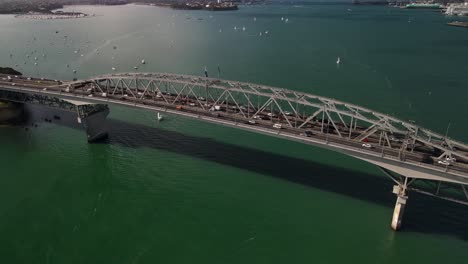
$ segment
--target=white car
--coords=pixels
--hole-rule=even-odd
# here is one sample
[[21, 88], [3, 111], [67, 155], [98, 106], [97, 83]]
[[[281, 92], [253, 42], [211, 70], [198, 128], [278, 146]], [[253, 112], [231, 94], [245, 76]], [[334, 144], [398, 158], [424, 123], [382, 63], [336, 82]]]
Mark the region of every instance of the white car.
[[372, 148], [372, 145], [368, 143], [364, 143], [363, 145], [362, 143], [362, 147], [368, 148]]
[[273, 125], [273, 128], [281, 129], [282, 127], [282, 125], [278, 123], [277, 123]]
[[438, 163], [439, 164], [447, 166], [450, 166], [451, 164], [451, 163], [445, 160], [439, 160]]
[[203, 97], [197, 97], [199, 98], [197, 99], [202, 101], [206, 99]]
[[276, 117], [276, 115], [272, 113], [271, 113], [266, 114], [270, 117]]
[[456, 162], [456, 158], [452, 157], [446, 157], [445, 160], [446, 161], [450, 163], [455, 162]]
[[256, 124], [256, 121], [254, 120], [248, 120], [248, 124], [253, 124], [251, 125]]
[[291, 112], [287, 111], [286, 111], [283, 113], [287, 116], [291, 116], [293, 114]]
[[253, 119], [261, 119], [261, 117], [257, 115], [252, 116]]
[[194, 107], [195, 105], [195, 103], [189, 103], [189, 107], [190, 106]]

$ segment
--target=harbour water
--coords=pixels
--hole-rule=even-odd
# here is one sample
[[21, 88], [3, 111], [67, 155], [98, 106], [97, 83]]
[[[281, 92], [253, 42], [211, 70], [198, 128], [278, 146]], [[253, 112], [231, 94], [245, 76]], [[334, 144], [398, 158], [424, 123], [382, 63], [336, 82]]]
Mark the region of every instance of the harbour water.
[[[373, 166], [332, 152], [282, 140], [172, 116], [158, 123], [154, 113], [118, 107], [111, 108], [108, 143], [88, 144], [84, 132], [77, 129], [73, 115], [61, 113], [61, 120], [41, 121], [57, 113], [49, 109], [34, 107], [27, 127], [0, 127], [0, 257], [4, 263], [178, 263], [355, 263], [466, 263], [468, 242], [467, 207], [410, 193], [403, 231], [395, 233], [389, 227], [395, 197], [391, 194], [392, 184]], [[365, 6], [303, 4], [242, 7], [234, 12], [187, 11], [145, 6], [73, 6], [65, 10], [97, 15], [85, 19], [34, 21], [0, 15], [0, 66], [11, 66], [27, 75], [57, 79], [85, 78], [107, 73], [138, 70], [203, 75], [206, 66], [210, 76], [265, 84], [313, 93], [355, 103], [405, 119], [444, 134], [450, 122], [449, 136], [467, 142], [468, 119], [464, 106], [468, 97], [468, 63], [468, 36], [465, 29], [446, 25], [447, 19], [435, 11]]]

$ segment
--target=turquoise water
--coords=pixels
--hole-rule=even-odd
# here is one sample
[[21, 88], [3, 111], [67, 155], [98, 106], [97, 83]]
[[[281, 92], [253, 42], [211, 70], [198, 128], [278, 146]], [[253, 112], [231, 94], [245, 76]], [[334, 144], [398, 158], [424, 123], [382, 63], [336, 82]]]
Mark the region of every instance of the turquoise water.
[[[61, 120], [29, 128], [17, 127], [0, 128], [0, 257], [7, 263], [259, 263], [335, 263], [350, 262], [373, 263], [466, 263], [468, 230], [465, 220], [467, 208], [411, 194], [403, 232], [393, 233], [389, 226], [394, 200], [391, 183], [375, 167], [345, 156], [291, 142], [172, 116], [159, 123], [155, 122], [153, 113], [125, 108], [112, 108], [109, 122], [110, 138], [108, 143], [86, 144], [84, 132], [71, 127], [75, 117], [64, 114]], [[433, 11], [338, 5], [275, 5], [242, 8], [236, 12], [181, 11], [145, 6], [123, 6], [107, 7], [85, 6], [67, 8], [97, 15], [91, 18], [59, 21], [34, 21], [0, 15], [0, 63], [15, 66], [25, 74], [60, 79], [85, 78], [115, 71], [154, 71], [202, 75], [206, 65], [211, 76], [216, 76], [219, 64], [222, 78], [260, 83], [319, 94], [359, 104], [406, 119], [443, 133], [450, 121], [450, 136], [467, 142], [468, 119], [463, 108], [467, 98], [468, 66], [468, 35], [466, 29], [446, 26], [448, 19]], [[36, 109], [31, 124], [52, 113], [48, 109]], [[28, 60], [25, 54], [37, 50]], [[343, 62], [337, 67], [336, 58]], [[140, 65], [141, 58], [148, 64]]]

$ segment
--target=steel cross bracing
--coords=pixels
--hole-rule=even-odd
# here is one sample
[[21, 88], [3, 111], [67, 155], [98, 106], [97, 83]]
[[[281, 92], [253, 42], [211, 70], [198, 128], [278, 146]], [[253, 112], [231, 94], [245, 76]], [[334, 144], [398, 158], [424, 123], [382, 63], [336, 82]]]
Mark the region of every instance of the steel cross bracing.
[[249, 83], [175, 74], [159, 73], [124, 73], [105, 75], [87, 80], [75, 82], [72, 85], [84, 84], [83, 88], [89, 89], [110, 95], [121, 95], [131, 97], [137, 100], [152, 98], [158, 98], [171, 105], [179, 105], [185, 102], [194, 102], [196, 106], [208, 111], [215, 105], [224, 106], [238, 112], [239, 116], [248, 119], [262, 117], [266, 114], [274, 121], [281, 122], [283, 126], [298, 129], [319, 125], [322, 133], [326, 130], [330, 133], [342, 138], [360, 141], [373, 137], [378, 137], [379, 145], [394, 149], [408, 150], [412, 152], [417, 148], [427, 148], [431, 154], [437, 154], [436, 159], [453, 158], [468, 161], [468, 145], [394, 117], [353, 104], [343, 102], [333, 99], [302, 92]]

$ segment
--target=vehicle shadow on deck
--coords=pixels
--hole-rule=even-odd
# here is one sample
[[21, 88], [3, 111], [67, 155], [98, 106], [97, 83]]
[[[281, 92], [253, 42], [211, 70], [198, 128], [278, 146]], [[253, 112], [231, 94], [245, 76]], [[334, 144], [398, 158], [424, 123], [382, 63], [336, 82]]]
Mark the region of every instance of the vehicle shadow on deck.
[[[372, 175], [310, 161], [267, 152], [260, 150], [228, 144], [211, 139], [202, 137], [190, 136], [180, 133], [116, 120], [108, 119], [109, 138], [101, 143], [115, 144], [131, 148], [152, 148], [194, 157], [254, 172], [322, 190], [331, 192], [389, 207], [389, 226], [396, 197], [391, 193], [393, 182], [380, 177]], [[409, 197], [404, 219], [403, 232], [414, 232], [440, 234], [457, 237], [468, 241], [468, 225], [464, 222], [468, 217], [468, 207], [447, 201], [430, 197], [412, 192]]]

